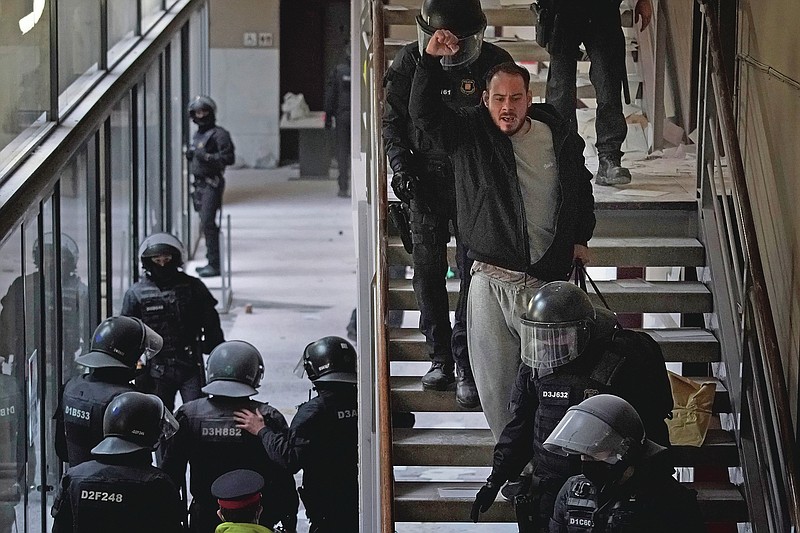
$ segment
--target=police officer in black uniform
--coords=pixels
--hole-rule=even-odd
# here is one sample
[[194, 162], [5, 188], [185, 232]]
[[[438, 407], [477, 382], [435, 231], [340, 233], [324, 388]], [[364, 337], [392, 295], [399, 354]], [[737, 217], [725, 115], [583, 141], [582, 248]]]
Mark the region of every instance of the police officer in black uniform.
[[[596, 147], [599, 159], [599, 167], [594, 182], [599, 185], [613, 185], [626, 184], [631, 181], [630, 171], [621, 164], [622, 153], [621, 148], [627, 134], [627, 127], [621, 99], [622, 84], [627, 83], [625, 39], [621, 26], [620, 9], [621, 0], [574, 0], [570, 1], [552, 0], [539, 0], [539, 27], [546, 37], [537, 39], [546, 47], [550, 55], [546, 94], [546, 100], [555, 107], [572, 128], [577, 132], [576, 103], [576, 83], [577, 61], [581, 56], [579, 47], [583, 42], [591, 62], [590, 79], [595, 89], [597, 101], [596, 120]], [[635, 17], [642, 20], [642, 31], [646, 28], [652, 15], [651, 0], [636, 0]]]
[[104, 438], [103, 425], [105, 409], [118, 394], [136, 390], [130, 382], [134, 379], [138, 361], [142, 358], [146, 360], [158, 353], [162, 344], [162, 337], [137, 318], [118, 316], [106, 319], [97, 327], [92, 338], [90, 352], [78, 358], [76, 362], [90, 369], [89, 373], [73, 377], [64, 386], [60, 402], [55, 415], [57, 429], [55, 444], [57, 454], [61, 460], [75, 466], [91, 459], [91, 450]]
[[[532, 478], [525, 479], [514, 498], [521, 531], [538, 531], [547, 525], [556, 495], [567, 478], [580, 472], [580, 458], [555, 454], [542, 447], [544, 441], [571, 406], [599, 393], [612, 393], [630, 401], [639, 411], [652, 440], [669, 447], [668, 431], [664, 419], [670, 416], [674, 404], [661, 348], [647, 334], [619, 328], [614, 314], [605, 309], [595, 309], [586, 293], [576, 285], [568, 282], [556, 281], [544, 285], [534, 294], [522, 319], [522, 360], [511, 396], [510, 407], [513, 417], [504, 429], [495, 447], [492, 471], [486, 483], [476, 496], [471, 515], [473, 522], [491, 506], [504, 482], [516, 479], [531, 459], [535, 460]], [[537, 498], [532, 498], [528, 490], [536, 490]], [[528, 484], [535, 481], [534, 489]]]
[[173, 410], [176, 392], [180, 391], [184, 403], [201, 397], [204, 378], [202, 354], [209, 352], [224, 340], [218, 313], [215, 308], [217, 302], [200, 279], [180, 271], [185, 253], [182, 243], [174, 236], [168, 233], [156, 233], [144, 239], [139, 250], [142, 265], [145, 271], [145, 277], [130, 287], [124, 297], [121, 314], [139, 318], [163, 337], [163, 347], [158, 356], [149, 363], [147, 371], [152, 383], [142, 385], [160, 397], [169, 410]]
[[696, 492], [679, 483], [673, 476], [674, 471], [665, 448], [648, 439], [642, 421], [633, 406], [617, 396], [602, 394], [590, 398], [570, 408], [543, 445], [551, 453], [581, 457], [582, 474], [569, 478], [559, 492], [549, 528], [550, 533], [578, 533], [600, 531], [615, 533], [651, 532], [656, 533], [700, 533], [706, 531], [696, 499]]
[[186, 157], [189, 163], [189, 172], [194, 176], [192, 197], [194, 209], [198, 212], [206, 244], [207, 265], [196, 270], [199, 277], [211, 277], [220, 275], [220, 253], [219, 238], [220, 228], [217, 222], [217, 214], [221, 208], [225, 184], [224, 175], [225, 167], [235, 162], [235, 149], [228, 131], [223, 127], [216, 125], [216, 116], [217, 108], [215, 102], [208, 96], [201, 95], [195, 97], [188, 105], [188, 116], [198, 127], [186, 152]]
[[95, 459], [71, 468], [65, 473], [51, 512], [54, 518], [53, 533], [112, 531], [116, 533], [175, 533], [183, 531], [182, 520], [185, 514], [177, 488], [166, 474], [152, 465], [152, 449], [159, 443], [169, 438], [178, 428], [177, 422], [158, 397], [138, 392], [126, 392], [116, 397], [108, 406], [103, 419], [104, 439], [91, 450]]
[[264, 499], [271, 503], [260, 518], [260, 524], [271, 528], [280, 521], [286, 531], [296, 532], [299, 501], [292, 473], [271, 461], [267, 456], [259, 439], [237, 427], [233, 415], [236, 410], [248, 409], [259, 413], [267, 426], [278, 432], [285, 432], [289, 427], [282, 414], [270, 405], [249, 399], [256, 393], [263, 374], [262, 356], [255, 347], [241, 340], [223, 342], [213, 350], [208, 359], [208, 384], [202, 390], [210, 396], [185, 403], [177, 410], [176, 417], [180, 425], [178, 433], [165, 447], [162, 467], [179, 486], [185, 478], [187, 462], [190, 466], [190, 488], [193, 499], [190, 509], [190, 530], [195, 533], [213, 533], [220, 520], [217, 514], [218, 504], [211, 491], [212, 482], [227, 471], [245, 468], [257, 471], [267, 481], [262, 491]]
[[352, 345], [340, 337], [329, 336], [319, 339], [306, 347], [298, 367], [308, 375], [318, 395], [299, 407], [288, 431], [277, 431], [264, 424], [263, 417], [257, 412], [242, 410], [235, 412], [237, 426], [259, 436], [270, 459], [294, 473], [303, 470], [303, 485], [299, 490], [310, 524], [310, 533], [358, 533], [358, 482], [356, 353]]
[[326, 84], [324, 108], [325, 112], [325, 128], [330, 129], [333, 124], [333, 120], [335, 116], [336, 156], [338, 171], [338, 197], [350, 197], [350, 151], [351, 119], [350, 115], [351, 107], [350, 97], [351, 93], [351, 72], [349, 42], [344, 48], [341, 60], [336, 65], [329, 76]]
[[453, 171], [446, 153], [435, 150], [432, 142], [413, 126], [408, 109], [412, 82], [421, 52], [436, 29], [448, 28], [462, 38], [460, 53], [444, 65], [446, 85], [441, 88], [442, 99], [453, 108], [479, 105], [486, 73], [494, 66], [513, 59], [506, 51], [483, 41], [486, 19], [478, 0], [424, 0], [417, 21], [419, 40], [404, 47], [398, 52], [385, 76], [386, 100], [383, 122], [383, 137], [386, 151], [393, 174], [391, 185], [409, 218], [413, 244], [412, 255], [414, 269], [413, 286], [420, 312], [420, 329], [425, 336], [432, 364], [422, 383], [425, 389], [446, 390], [454, 381], [454, 360], [458, 370], [456, 393], [458, 403], [465, 408], [478, 407], [479, 400], [469, 363], [466, 339], [466, 300], [472, 261], [466, 257], [466, 251], [456, 232], [458, 270], [461, 278], [461, 288], [456, 313], [455, 326], [451, 329], [447, 291], [445, 281], [448, 269], [447, 248], [451, 233], [450, 222], [455, 226], [455, 195]]

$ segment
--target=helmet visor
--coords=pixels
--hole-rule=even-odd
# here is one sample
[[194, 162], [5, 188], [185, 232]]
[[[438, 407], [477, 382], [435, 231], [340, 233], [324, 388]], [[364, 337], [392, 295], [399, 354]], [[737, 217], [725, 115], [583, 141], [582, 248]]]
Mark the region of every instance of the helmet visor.
[[551, 433], [544, 443], [544, 448], [553, 453], [561, 455], [579, 454], [589, 456], [598, 461], [614, 464], [623, 458], [629, 449], [632, 442], [630, 438], [624, 438], [620, 435], [609, 425], [591, 413], [571, 408]]
[[305, 377], [306, 373], [305, 368], [305, 353], [301, 356], [298, 362], [293, 370], [293, 374], [297, 377], [301, 379]]
[[144, 323], [142, 323], [144, 335], [144, 338], [142, 342], [142, 356], [145, 362], [147, 362], [160, 352], [163, 346], [163, 337]]
[[521, 356], [523, 363], [535, 369], [551, 369], [559, 367], [577, 358], [583, 350], [589, 340], [590, 332], [589, 322], [584, 320], [575, 322], [550, 324], [532, 321], [521, 318]]
[[[482, 30], [473, 34], [461, 37], [459, 35], [458, 50], [453, 56], [444, 56], [440, 58], [443, 69], [447, 70], [460, 68], [468, 65], [475, 61], [480, 54], [484, 33]], [[432, 36], [436, 29], [428, 25], [418, 15], [417, 20], [417, 30], [419, 49], [421, 55], [423, 54]]]
[[165, 440], [169, 439], [175, 435], [180, 427], [179, 423], [173, 414], [165, 407], [163, 413], [161, 423], [161, 440]]

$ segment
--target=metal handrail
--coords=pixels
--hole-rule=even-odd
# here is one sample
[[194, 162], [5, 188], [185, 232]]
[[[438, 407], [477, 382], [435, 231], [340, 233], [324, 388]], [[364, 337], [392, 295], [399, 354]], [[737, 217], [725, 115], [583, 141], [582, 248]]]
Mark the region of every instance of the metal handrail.
[[373, 154], [376, 173], [376, 193], [378, 213], [378, 256], [376, 273], [378, 318], [379, 322], [376, 332], [376, 344], [378, 393], [379, 488], [380, 492], [380, 527], [382, 533], [394, 533], [394, 484], [393, 467], [390, 392], [390, 366], [388, 354], [388, 336], [386, 327], [388, 314], [388, 284], [387, 251], [388, 246], [387, 215], [388, 209], [386, 159], [382, 139], [381, 123], [384, 97], [382, 80], [385, 63], [383, 1], [373, 0], [372, 5], [372, 98], [372, 119], [374, 146]]
[[[746, 482], [761, 487], [763, 491], [751, 491], [747, 502], [754, 531], [800, 531], [800, 479], [794, 454], [796, 443], [792, 433], [791, 411], [775, 325], [756, 236], [756, 231], [733, 111], [733, 100], [725, 75], [717, 21], [710, 0], [698, 0], [705, 24], [704, 38], [707, 50], [708, 72], [700, 74], [708, 81], [713, 92], [713, 102], [703, 100], [708, 95], [700, 93], [700, 126], [706, 124], [713, 148], [713, 162], [708, 166], [698, 157], [700, 186], [712, 192], [717, 228], [721, 238], [727, 275], [733, 274], [735, 284], [729, 291], [741, 316], [736, 324], [740, 353], [734, 373], [742, 369], [742, 402], [739, 408], [742, 426], [739, 431], [740, 451], [744, 434], [751, 436], [755, 457], [743, 454], [742, 467]], [[721, 160], [723, 152], [727, 163], [734, 213], [729, 212], [727, 187], [728, 177], [724, 175]]]

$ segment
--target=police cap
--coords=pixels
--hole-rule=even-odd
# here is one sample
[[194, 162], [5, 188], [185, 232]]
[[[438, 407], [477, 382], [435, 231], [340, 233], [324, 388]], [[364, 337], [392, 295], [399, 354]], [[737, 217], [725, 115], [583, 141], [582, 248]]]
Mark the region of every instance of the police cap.
[[218, 501], [220, 508], [225, 509], [241, 509], [253, 506], [260, 503], [261, 497], [261, 490], [264, 485], [264, 478], [255, 471], [244, 469], [238, 469], [226, 473], [218, 477], [211, 485], [211, 493]]

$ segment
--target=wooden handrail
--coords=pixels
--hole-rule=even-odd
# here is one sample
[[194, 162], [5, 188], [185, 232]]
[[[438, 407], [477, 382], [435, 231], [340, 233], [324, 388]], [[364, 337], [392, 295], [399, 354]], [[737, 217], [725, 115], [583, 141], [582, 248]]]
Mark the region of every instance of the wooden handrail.
[[372, 0], [372, 95], [372, 119], [374, 146], [373, 156], [375, 160], [376, 180], [375, 186], [378, 209], [378, 259], [377, 263], [378, 313], [379, 322], [376, 329], [376, 343], [378, 396], [379, 485], [381, 508], [380, 529], [382, 533], [394, 533], [394, 492], [390, 392], [390, 367], [388, 355], [388, 331], [386, 326], [388, 314], [388, 284], [387, 251], [388, 246], [387, 215], [388, 210], [386, 160], [382, 139], [381, 123], [383, 114], [383, 70], [385, 65], [383, 4], [381, 0]]
[[763, 267], [756, 237], [756, 229], [746, 182], [743, 163], [732, 106], [732, 98], [725, 74], [717, 23], [713, 9], [708, 0], [698, 0], [705, 18], [709, 41], [712, 84], [723, 144], [734, 185], [733, 193], [740, 210], [741, 238], [742, 249], [750, 271], [751, 284], [742, 304], [751, 307], [752, 317], [756, 324], [755, 331], [765, 373], [764, 378], [775, 405], [773, 413], [768, 413], [775, 421], [775, 437], [783, 453], [780, 459], [785, 469], [784, 488], [786, 492], [788, 516], [796, 531], [800, 526], [800, 478], [794, 453], [796, 444], [792, 432], [792, 423], [790, 419], [790, 406], [773, 315], [769, 301]]

